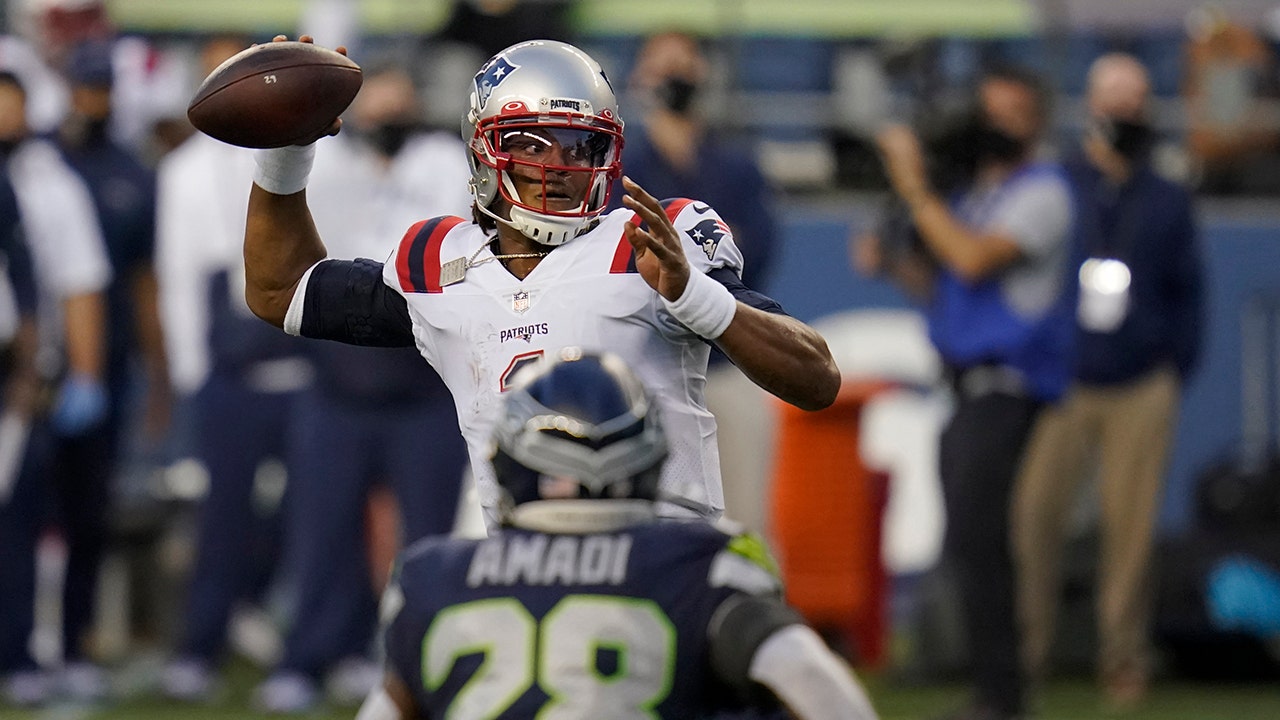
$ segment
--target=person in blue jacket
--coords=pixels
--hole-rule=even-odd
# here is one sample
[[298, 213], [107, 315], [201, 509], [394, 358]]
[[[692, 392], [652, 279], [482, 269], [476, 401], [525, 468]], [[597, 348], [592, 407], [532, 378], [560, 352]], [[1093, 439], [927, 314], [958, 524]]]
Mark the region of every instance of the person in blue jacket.
[[[972, 702], [948, 717], [958, 720], [1004, 720], [1020, 717], [1024, 710], [1024, 680], [1018, 658], [1013, 565], [1009, 544], [1009, 501], [1025, 443], [1043, 406], [1060, 395], [1066, 384], [1070, 327], [1062, 288], [1073, 222], [1072, 196], [1061, 166], [1037, 160], [1037, 143], [1047, 119], [1046, 99], [1036, 78], [1014, 68], [989, 71], [978, 84], [976, 122], [969, 136], [976, 158], [972, 180], [953, 197], [942, 197], [930, 183], [920, 142], [913, 131], [900, 125], [885, 128], [877, 139], [892, 189], [906, 207], [921, 244], [892, 267], [895, 277], [913, 284], [924, 300], [930, 336], [942, 359], [955, 396], [955, 409], [942, 434], [939, 460], [947, 523], [943, 554], [955, 574], [966, 628], [975, 693]], [[878, 237], [867, 235], [856, 253], [864, 271], [880, 271], [886, 255]]]

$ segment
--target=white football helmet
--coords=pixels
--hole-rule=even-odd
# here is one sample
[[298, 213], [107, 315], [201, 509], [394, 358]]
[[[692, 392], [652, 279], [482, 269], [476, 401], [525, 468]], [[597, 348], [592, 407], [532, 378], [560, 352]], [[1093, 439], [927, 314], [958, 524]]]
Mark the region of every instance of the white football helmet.
[[[516, 44], [492, 57], [476, 74], [468, 113], [464, 116], [462, 131], [472, 172], [471, 190], [479, 211], [513, 227], [540, 244], [560, 245], [579, 234], [606, 208], [614, 180], [620, 177], [623, 123], [618, 114], [616, 96], [600, 65], [580, 49], [558, 41], [538, 40]], [[524, 181], [541, 181], [541, 190], [531, 203], [521, 200], [511, 174], [515, 173]], [[499, 196], [510, 205], [510, 221], [499, 218], [489, 207]]]

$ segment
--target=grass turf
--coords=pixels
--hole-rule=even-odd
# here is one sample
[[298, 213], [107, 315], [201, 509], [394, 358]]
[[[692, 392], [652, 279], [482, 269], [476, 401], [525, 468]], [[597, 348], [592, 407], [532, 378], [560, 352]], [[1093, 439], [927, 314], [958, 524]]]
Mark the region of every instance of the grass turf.
[[[1038, 697], [1032, 717], [1041, 720], [1280, 720], [1280, 684], [1215, 684], [1168, 681], [1157, 683], [1144, 706], [1123, 714], [1106, 713], [1101, 707], [1096, 689], [1089, 680], [1073, 679], [1051, 682]], [[0, 720], [253, 720], [270, 717], [248, 710], [251, 691], [264, 675], [249, 664], [237, 663], [230, 667], [218, 700], [203, 706], [178, 705], [157, 699], [149, 692], [153, 682], [153, 666], [117, 674], [117, 687], [126, 697], [108, 706], [94, 707], [58, 705], [34, 712], [0, 707]], [[964, 687], [956, 685], [907, 685], [870, 675], [863, 679], [882, 720], [928, 720], [956, 706], [966, 696]], [[355, 716], [356, 709], [324, 706], [304, 717], [314, 720], [349, 720]]]

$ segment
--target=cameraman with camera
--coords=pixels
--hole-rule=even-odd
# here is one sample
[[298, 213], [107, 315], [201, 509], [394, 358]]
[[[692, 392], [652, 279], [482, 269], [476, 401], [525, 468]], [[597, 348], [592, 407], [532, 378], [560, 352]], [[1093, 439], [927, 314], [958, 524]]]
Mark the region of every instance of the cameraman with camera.
[[1073, 220], [1071, 193], [1061, 167], [1035, 159], [1036, 146], [1047, 119], [1047, 99], [1035, 78], [1012, 69], [986, 73], [978, 85], [976, 123], [954, 141], [967, 144], [974, 159], [972, 178], [949, 197], [941, 197], [926, 172], [926, 159], [915, 131], [891, 125], [877, 139], [891, 188], [906, 208], [919, 242], [893, 253], [875, 233], [862, 236], [853, 249], [855, 266], [866, 274], [890, 274], [923, 301], [931, 338], [942, 358], [955, 394], [955, 410], [942, 434], [939, 458], [947, 520], [944, 554], [955, 574], [962, 603], [975, 693], [971, 703], [948, 717], [952, 720], [1009, 720], [1023, 713], [1024, 678], [1020, 667], [1008, 518], [1011, 490], [1026, 440], [1042, 405], [1057, 398], [1067, 382], [1067, 346], [1072, 328], [1063, 291]]

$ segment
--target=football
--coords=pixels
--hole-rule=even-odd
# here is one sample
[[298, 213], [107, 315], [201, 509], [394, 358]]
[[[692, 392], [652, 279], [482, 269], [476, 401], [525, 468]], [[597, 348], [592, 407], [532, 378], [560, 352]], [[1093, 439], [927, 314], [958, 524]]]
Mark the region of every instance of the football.
[[195, 128], [216, 139], [234, 145], [251, 148], [281, 147], [312, 139], [321, 133], [349, 106], [362, 85], [361, 68], [343, 54], [308, 43], [288, 41], [266, 43], [249, 48], [228, 59], [204, 79], [188, 106], [187, 116]]

